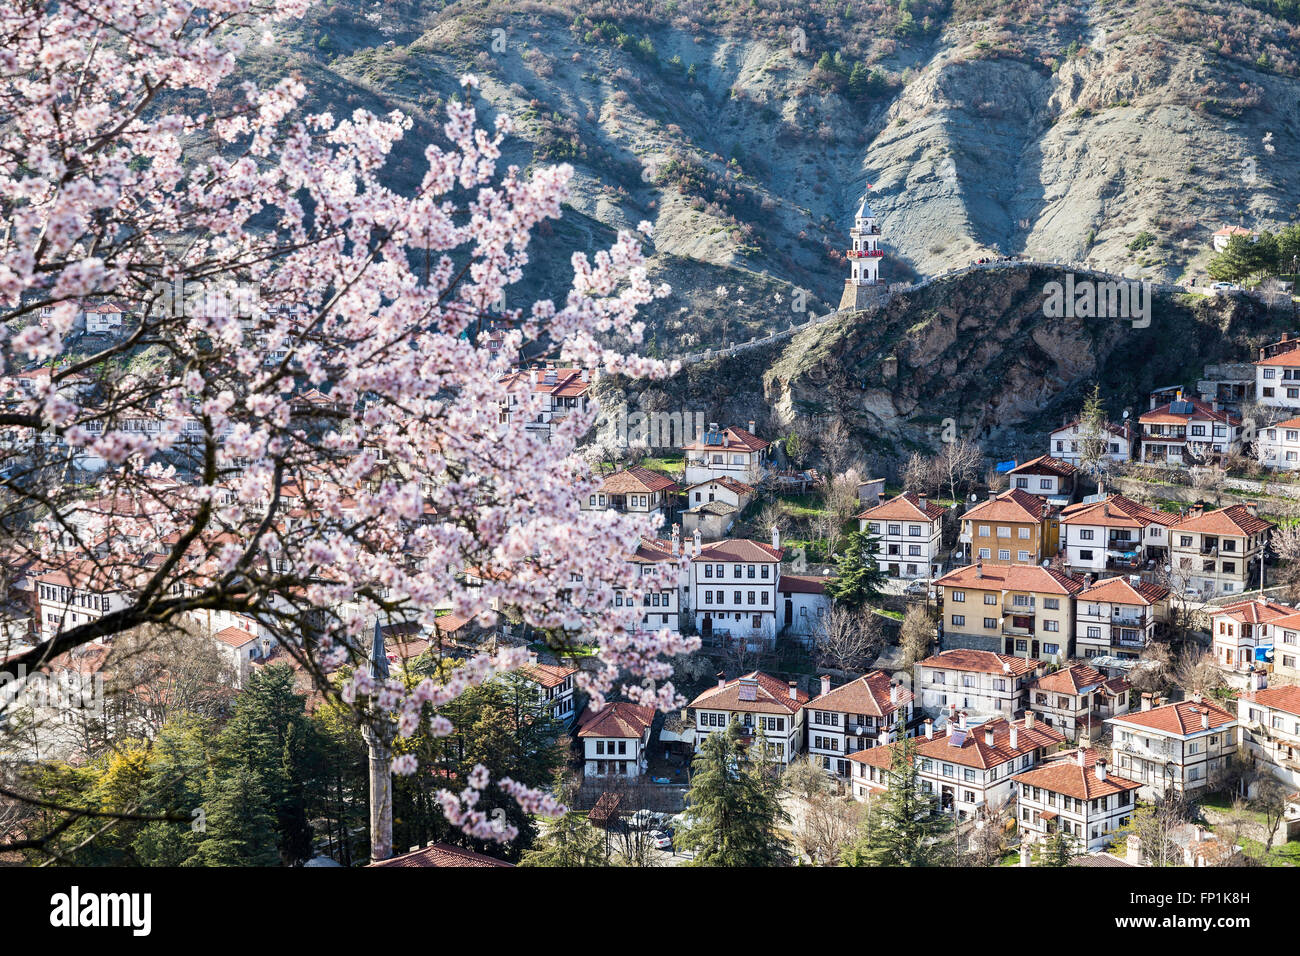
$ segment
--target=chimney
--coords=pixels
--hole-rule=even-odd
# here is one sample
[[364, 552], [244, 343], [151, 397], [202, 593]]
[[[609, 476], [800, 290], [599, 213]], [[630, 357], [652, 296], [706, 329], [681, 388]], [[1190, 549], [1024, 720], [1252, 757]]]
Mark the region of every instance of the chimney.
[[986, 724], [984, 728], [984, 740], [987, 747], [994, 747], [994, 728], [990, 725]]
[[977, 560], [976, 567], [976, 578], [982, 578], [982, 560]]
[[1107, 761], [1104, 759], [1098, 759], [1095, 764], [1095, 772], [1096, 778], [1100, 781], [1105, 781], [1107, 778]]
[[1143, 862], [1142, 847], [1140, 837], [1134, 833], [1130, 833], [1127, 838], [1126, 847], [1126, 862], [1134, 866], [1141, 866]]
[[1201, 711], [1201, 724], [1202, 730], [1208, 730], [1210, 727], [1210, 717], [1208, 709], [1206, 709]]
[[590, 381], [590, 373], [588, 369], [584, 367], [580, 372], [580, 381], [585, 382], [583, 383]]
[[1219, 407], [1219, 402], [1217, 398], [1211, 400], [1211, 410], [1216, 413], [1220, 410]]
[[537, 664], [538, 658], [537, 652], [530, 650], [528, 653], [528, 662], [531, 666]]
[[1010, 726], [1010, 746], [1013, 751], [1019, 750], [1019, 729], [1015, 723], [1011, 721]]
[[886, 503], [888, 499], [887, 495], [882, 491], [877, 493], [877, 504], [882, 505]]
[[771, 538], [772, 548], [779, 551], [781, 547], [780, 540], [780, 532], [778, 527], [774, 524], [771, 529]]
[[1075, 750], [1075, 758], [1076, 764], [1080, 767], [1084, 767], [1085, 763], [1085, 751], [1082, 747]]
[[725, 672], [718, 672], [717, 676], [718, 680], [717, 688], [723, 688], [726, 684]]
[[1151, 710], [1153, 706], [1153, 695], [1150, 693], [1143, 693], [1141, 696], [1141, 700], [1140, 711], [1145, 712]]
[[675, 556], [679, 555], [680, 551], [680, 524], [674, 524], [672, 530], [672, 554]]
[[749, 420], [748, 423], [748, 429], [747, 429], [750, 434], [756, 434], [756, 424], [755, 420]]
[[1028, 841], [1023, 841], [1019, 849], [1019, 866], [1028, 868], [1031, 864], [1031, 851]]
[[820, 679], [821, 685], [821, 695], [826, 695], [830, 693], [831, 689], [831, 679], [829, 675], [821, 675]]
[[698, 557], [702, 548], [702, 537], [700, 528], [698, 527], [694, 530], [693, 537], [694, 546], [693, 549], [693, 557]]
[[934, 723], [933, 719], [927, 718], [924, 721], [924, 733], [927, 740], [934, 740]]
[[926, 492], [920, 492], [917, 496], [918, 504], [919, 508], [923, 511], [927, 510], [928, 496]]
[[891, 705], [897, 705], [899, 700], [899, 683], [895, 681], [890, 683], [890, 701]]
[[958, 726], [963, 731], [968, 730], [967, 715], [966, 711], [961, 711], [958, 718], [959, 722]]
[[1034, 730], [1036, 725], [1036, 713], [1031, 710], [1026, 712], [1024, 719], [1024, 723], [1026, 731]]
[[788, 685], [789, 698], [793, 700], [798, 700], [797, 681], [790, 681]]

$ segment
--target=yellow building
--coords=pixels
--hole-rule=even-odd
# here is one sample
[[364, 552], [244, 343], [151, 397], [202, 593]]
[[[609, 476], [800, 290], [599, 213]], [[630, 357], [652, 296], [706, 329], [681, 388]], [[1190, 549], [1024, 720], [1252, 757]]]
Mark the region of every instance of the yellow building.
[[1055, 555], [1059, 549], [1059, 510], [1040, 497], [1019, 489], [1012, 489], [975, 506], [963, 515], [959, 539], [966, 547], [968, 559], [994, 565], [1037, 565]]

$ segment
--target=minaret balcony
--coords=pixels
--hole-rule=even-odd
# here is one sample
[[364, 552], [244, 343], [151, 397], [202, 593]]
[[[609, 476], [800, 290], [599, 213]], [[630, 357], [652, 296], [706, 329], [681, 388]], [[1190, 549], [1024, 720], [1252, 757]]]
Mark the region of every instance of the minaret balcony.
[[883, 257], [883, 250], [850, 250], [846, 252], [849, 258], [862, 259]]

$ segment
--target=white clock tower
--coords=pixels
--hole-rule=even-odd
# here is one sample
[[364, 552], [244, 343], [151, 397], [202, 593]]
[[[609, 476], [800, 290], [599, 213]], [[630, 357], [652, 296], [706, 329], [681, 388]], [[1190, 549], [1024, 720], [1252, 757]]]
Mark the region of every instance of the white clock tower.
[[854, 224], [850, 231], [851, 247], [846, 253], [850, 266], [850, 275], [847, 279], [839, 308], [843, 311], [864, 308], [887, 286], [879, 277], [879, 268], [883, 253], [880, 247], [880, 232], [876, 218], [870, 209], [864, 193], [854, 217]]

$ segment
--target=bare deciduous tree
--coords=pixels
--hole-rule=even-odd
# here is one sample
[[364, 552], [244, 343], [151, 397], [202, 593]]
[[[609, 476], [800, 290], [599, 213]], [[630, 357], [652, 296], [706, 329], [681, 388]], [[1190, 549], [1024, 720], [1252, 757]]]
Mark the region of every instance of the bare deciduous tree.
[[936, 467], [943, 486], [952, 500], [958, 500], [960, 495], [971, 488], [979, 478], [984, 462], [983, 450], [969, 439], [962, 438], [945, 444], [936, 461]]
[[859, 670], [877, 655], [883, 643], [883, 627], [878, 616], [868, 609], [859, 611], [836, 605], [818, 621], [814, 637], [817, 659], [821, 665], [845, 672]]
[[865, 813], [865, 807], [851, 798], [832, 792], [822, 792], [813, 796], [796, 816], [793, 831], [795, 844], [816, 865], [836, 865], [846, 847], [856, 839]]
[[1226, 686], [1226, 682], [1212, 655], [1189, 648], [1181, 653], [1174, 665], [1173, 680], [1189, 697], [1196, 695], [1209, 696]]
[[930, 656], [936, 633], [936, 625], [928, 609], [919, 604], [910, 604], [905, 612], [901, 628], [900, 640], [903, 667], [910, 672], [915, 663]]

